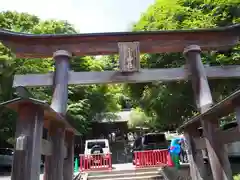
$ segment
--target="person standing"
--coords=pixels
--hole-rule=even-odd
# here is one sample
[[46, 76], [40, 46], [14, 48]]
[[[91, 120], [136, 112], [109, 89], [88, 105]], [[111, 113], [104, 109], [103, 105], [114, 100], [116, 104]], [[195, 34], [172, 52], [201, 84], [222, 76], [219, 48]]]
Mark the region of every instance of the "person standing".
[[187, 151], [186, 143], [184, 138], [181, 138], [180, 143], [181, 150], [180, 153], [180, 159], [182, 163], [187, 163], [188, 162]]
[[174, 164], [174, 168], [175, 166], [178, 170], [180, 167], [180, 158], [179, 160], [181, 149], [181, 145], [180, 147], [181, 139], [179, 138], [174, 138], [176, 139], [172, 139], [171, 142], [170, 147], [169, 149], [172, 160]]

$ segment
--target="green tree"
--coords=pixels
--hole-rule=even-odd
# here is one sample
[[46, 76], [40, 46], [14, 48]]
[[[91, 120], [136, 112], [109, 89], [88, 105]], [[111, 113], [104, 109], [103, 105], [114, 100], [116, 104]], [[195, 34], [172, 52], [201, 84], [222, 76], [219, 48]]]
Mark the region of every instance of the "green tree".
[[[83, 134], [88, 132], [92, 120], [100, 113], [111, 112], [115, 112], [120, 109], [119, 102], [119, 92], [121, 89], [117, 88], [113, 85], [99, 85], [83, 86], [77, 85], [79, 86], [70, 86], [68, 91], [69, 97], [67, 117], [72, 121], [76, 129]], [[12, 88], [12, 85], [14, 74], [41, 73], [46, 73], [54, 71], [54, 63], [52, 58], [40, 59], [39, 58], [23, 59], [16, 58], [9, 49], [0, 44], [0, 102], [12, 99], [15, 89]], [[61, 21], [49, 20], [43, 21], [36, 16], [30, 14], [7, 11], [5, 12], [0, 12], [0, 28], [18, 32], [41, 34], [70, 34], [77, 33], [72, 25], [65, 21]], [[92, 57], [87, 56], [83, 57], [75, 57], [71, 59], [70, 65], [71, 71], [101, 71], [112, 68], [111, 64], [104, 64], [104, 61], [99, 61]], [[13, 113], [4, 108], [0, 108], [0, 141], [5, 141], [14, 136], [15, 128], [16, 114]], [[30, 87], [32, 88], [27, 88], [33, 95], [36, 99], [46, 100], [50, 103], [51, 101], [52, 91], [51, 87]]]
[[[183, 29], [210, 28], [234, 24], [240, 22], [240, 5], [239, 0], [173, 0], [169, 1], [165, 0], [156, 0], [154, 4], [150, 6], [146, 12], [142, 14], [138, 22], [133, 25], [133, 31], [169, 30]], [[168, 83], [162, 82], [157, 83], [129, 84], [127, 87], [130, 93], [130, 95], [146, 113], [147, 115], [155, 118], [159, 125], [170, 124], [180, 124], [184, 120], [193, 115], [196, 111], [191, 82], [185, 81], [180, 82], [172, 82]], [[182, 53], [164, 53], [162, 54], [145, 54], [141, 56], [141, 66], [144, 68], [167, 68], [180, 67], [185, 64], [185, 60], [182, 55]], [[239, 53], [240, 47], [239, 45], [227, 51], [220, 51], [204, 53], [202, 55], [203, 64], [216, 65], [240, 64], [240, 55]], [[239, 80], [232, 80], [210, 80], [210, 85], [213, 95], [214, 100], [218, 101], [239, 87]]]
[[137, 108], [136, 108], [131, 111], [130, 116], [128, 123], [129, 128], [132, 128], [133, 129], [138, 127], [153, 128], [153, 125], [154, 123], [152, 118], [147, 116], [142, 110], [143, 109]]

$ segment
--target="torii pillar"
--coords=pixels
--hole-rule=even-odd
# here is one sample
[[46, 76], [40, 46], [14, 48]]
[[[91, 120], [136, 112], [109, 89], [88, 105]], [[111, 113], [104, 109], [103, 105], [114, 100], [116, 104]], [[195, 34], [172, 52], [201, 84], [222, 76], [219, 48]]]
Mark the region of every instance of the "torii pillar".
[[[188, 67], [190, 71], [191, 75], [192, 85], [194, 91], [195, 99], [198, 110], [202, 113], [206, 112], [210, 108], [213, 103], [212, 97], [205, 70], [203, 64], [201, 60], [201, 48], [197, 45], [190, 45], [184, 49], [184, 55], [187, 60]], [[228, 155], [225, 148], [224, 144], [217, 138], [215, 131], [218, 126], [217, 121], [201, 120], [201, 122], [206, 143], [206, 148], [208, 152], [208, 156], [210, 163], [212, 171], [213, 179], [216, 180], [233, 180], [232, 173], [230, 163], [228, 159]], [[191, 138], [191, 132], [189, 132], [189, 138]], [[198, 177], [198, 179], [202, 179], [204, 177]]]
[[[58, 126], [53, 123], [49, 124], [49, 137], [48, 137], [52, 144], [52, 155], [46, 158], [45, 180], [67, 180], [72, 179], [73, 171], [73, 149], [72, 151], [74, 145], [73, 141], [74, 135], [68, 136], [67, 138], [71, 147], [67, 146], [67, 152], [64, 152], [65, 136], [66, 131], [64, 126]], [[65, 116], [67, 108], [68, 94], [68, 82], [69, 62], [72, 55], [68, 51], [62, 50], [57, 50], [53, 55], [55, 62], [55, 70], [53, 80], [53, 96], [51, 106], [55, 111], [64, 116]], [[72, 172], [65, 173], [64, 169]], [[68, 155], [64, 161], [66, 153]], [[70, 149], [71, 153], [67, 153]], [[67, 166], [63, 164], [68, 164]]]

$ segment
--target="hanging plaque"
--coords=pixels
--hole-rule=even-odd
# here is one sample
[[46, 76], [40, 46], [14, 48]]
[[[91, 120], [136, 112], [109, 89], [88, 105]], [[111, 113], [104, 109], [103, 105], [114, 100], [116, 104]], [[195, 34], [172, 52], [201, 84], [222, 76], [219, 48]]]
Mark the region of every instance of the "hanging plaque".
[[119, 51], [119, 57], [120, 71], [123, 72], [134, 72], [139, 71], [140, 67], [140, 55], [139, 46], [139, 42], [120, 42], [118, 43]]

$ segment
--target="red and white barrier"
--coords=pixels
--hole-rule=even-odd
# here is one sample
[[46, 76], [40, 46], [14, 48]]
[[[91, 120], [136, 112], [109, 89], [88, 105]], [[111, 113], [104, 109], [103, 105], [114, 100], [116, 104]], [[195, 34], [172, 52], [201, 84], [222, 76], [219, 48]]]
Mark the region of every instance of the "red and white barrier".
[[167, 164], [167, 159], [168, 151], [167, 149], [165, 150], [156, 150], [138, 151], [134, 152], [134, 156], [135, 166], [138, 167], [145, 167], [162, 166], [166, 166]]
[[80, 165], [79, 170], [82, 171], [102, 170], [111, 170], [112, 168], [112, 159], [111, 154], [105, 154], [87, 155], [81, 154], [80, 157]]

